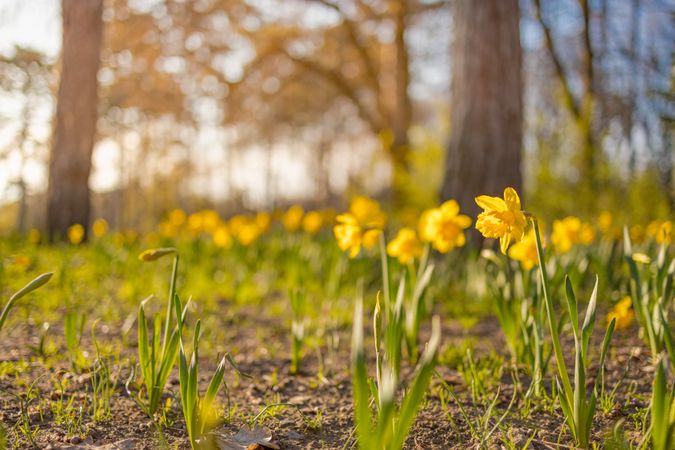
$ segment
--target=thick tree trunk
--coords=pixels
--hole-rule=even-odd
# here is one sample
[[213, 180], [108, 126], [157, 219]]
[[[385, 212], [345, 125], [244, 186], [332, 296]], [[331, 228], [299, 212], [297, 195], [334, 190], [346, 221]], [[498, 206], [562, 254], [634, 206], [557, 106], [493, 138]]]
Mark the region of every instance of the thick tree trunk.
[[455, 35], [453, 45], [452, 76], [451, 135], [446, 158], [444, 181], [441, 194], [443, 199], [455, 198], [465, 212], [473, 215], [479, 210], [473, 198], [480, 194], [500, 195], [505, 187], [510, 186], [520, 189], [522, 182], [521, 172], [522, 110], [522, 82], [521, 78], [522, 54], [520, 43], [518, 0], [458, 0], [454, 4]]
[[90, 192], [88, 184], [91, 167], [91, 159], [96, 130], [97, 112], [97, 74], [99, 67], [102, 36], [102, 0], [62, 0], [63, 29], [61, 78], [58, 93], [49, 175], [47, 207], [47, 226], [50, 239], [65, 237], [69, 226], [78, 223], [87, 227], [90, 217]]

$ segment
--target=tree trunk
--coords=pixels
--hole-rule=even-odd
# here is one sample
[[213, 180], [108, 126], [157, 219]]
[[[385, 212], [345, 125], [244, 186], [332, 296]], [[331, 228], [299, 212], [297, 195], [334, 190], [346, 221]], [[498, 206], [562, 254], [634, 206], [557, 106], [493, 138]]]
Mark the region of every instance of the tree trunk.
[[47, 206], [47, 226], [50, 239], [66, 237], [68, 227], [77, 223], [82, 224], [86, 230], [90, 217], [90, 192], [88, 182], [91, 169], [91, 159], [96, 130], [97, 112], [97, 74], [100, 62], [100, 52], [102, 37], [102, 0], [62, 0], [63, 29], [61, 78], [58, 93], [51, 157], [49, 169], [49, 180]]
[[409, 155], [410, 151], [410, 143], [408, 137], [408, 133], [412, 123], [412, 101], [408, 92], [410, 83], [410, 66], [409, 55], [405, 35], [407, 28], [408, 5], [406, 0], [399, 0], [393, 3], [395, 23], [396, 73], [396, 104], [392, 119], [393, 131], [393, 140], [390, 151], [391, 153], [393, 174], [392, 179], [392, 196], [393, 204], [397, 207], [405, 207], [406, 195], [403, 179], [410, 169]]
[[473, 198], [480, 194], [500, 195], [505, 187], [521, 188], [522, 182], [521, 170], [522, 112], [522, 82], [521, 78], [522, 56], [519, 33], [519, 9], [517, 0], [458, 0], [454, 4], [455, 35], [453, 45], [452, 75], [451, 134], [446, 157], [444, 181], [441, 194], [443, 199], [454, 198], [459, 202], [464, 212], [473, 215], [479, 211]]

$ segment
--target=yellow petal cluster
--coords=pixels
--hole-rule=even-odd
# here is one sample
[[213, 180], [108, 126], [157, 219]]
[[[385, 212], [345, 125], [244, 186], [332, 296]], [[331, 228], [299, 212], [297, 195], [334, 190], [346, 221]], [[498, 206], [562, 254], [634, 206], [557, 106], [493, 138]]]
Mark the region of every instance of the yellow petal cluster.
[[423, 250], [422, 245], [414, 229], [408, 227], [404, 227], [398, 231], [397, 236], [388, 244], [386, 249], [389, 256], [398, 258], [399, 262], [402, 264], [406, 264], [412, 261], [416, 257], [421, 256]]
[[484, 237], [499, 239], [501, 252], [505, 255], [509, 245], [513, 242], [518, 242], [523, 238], [526, 226], [526, 219], [521, 207], [521, 203], [517, 192], [511, 187], [507, 187], [504, 191], [504, 198], [494, 197], [484, 195], [476, 197], [475, 201], [484, 211], [477, 217], [476, 227]]
[[304, 231], [312, 235], [316, 234], [320, 231], [323, 226], [324, 222], [324, 215], [319, 211], [311, 211], [304, 215], [302, 222], [302, 227]]
[[300, 228], [304, 214], [304, 211], [302, 207], [298, 205], [293, 205], [282, 215], [281, 220], [284, 227], [287, 231], [292, 232], [296, 231]]
[[634, 320], [634, 312], [632, 308], [632, 301], [630, 296], [626, 296], [614, 306], [607, 316], [607, 323], [611, 322], [612, 318], [617, 320], [615, 325], [616, 329], [620, 330], [628, 328]]
[[104, 236], [107, 232], [109, 228], [108, 224], [106, 220], [102, 218], [98, 218], [100, 219], [95, 220], [92, 225], [92, 231], [95, 237], [100, 238]]
[[67, 231], [68, 239], [72, 245], [76, 245], [80, 244], [84, 240], [85, 231], [84, 227], [80, 224], [74, 224], [69, 227]]
[[376, 200], [363, 196], [356, 196], [351, 200], [349, 211], [358, 222], [358, 223], [367, 228], [377, 228], [382, 229], [386, 221], [386, 216], [381, 209], [380, 205]]
[[508, 256], [512, 259], [520, 262], [522, 268], [527, 271], [531, 269], [538, 264], [538, 257], [536, 244], [536, 240], [533, 229], [527, 232], [521, 241], [517, 242], [510, 247], [508, 251]]
[[470, 226], [472, 222], [471, 218], [460, 213], [460, 208], [458, 203], [454, 200], [448, 200], [438, 207], [424, 211], [419, 221], [418, 228], [421, 239], [426, 242], [431, 242], [434, 248], [442, 253], [446, 253], [457, 247], [463, 246], [466, 241], [464, 230]]
[[362, 247], [368, 249], [377, 245], [381, 231], [385, 224], [386, 220], [386, 216], [377, 201], [364, 196], [357, 196], [351, 201], [349, 211], [346, 213], [338, 215], [336, 219], [337, 223], [333, 228], [333, 232], [339, 247], [343, 251], [349, 251], [349, 255], [352, 259], [358, 255]]
[[595, 238], [595, 231], [591, 225], [582, 221], [578, 217], [568, 216], [561, 220], [555, 220], [553, 224], [553, 230], [551, 240], [557, 252], [563, 254], [571, 250], [574, 245], [581, 244], [587, 245], [592, 243]]
[[669, 245], [672, 241], [672, 231], [673, 225], [671, 221], [663, 221], [655, 220], [650, 223], [647, 227], [646, 232], [647, 236], [653, 239], [659, 244], [664, 244]]

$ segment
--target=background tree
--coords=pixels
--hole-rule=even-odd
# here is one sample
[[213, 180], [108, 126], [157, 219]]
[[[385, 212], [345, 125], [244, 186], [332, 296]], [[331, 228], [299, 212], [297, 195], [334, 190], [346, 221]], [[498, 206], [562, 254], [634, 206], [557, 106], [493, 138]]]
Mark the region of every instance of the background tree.
[[492, 195], [499, 194], [505, 186], [521, 187], [522, 180], [520, 167], [521, 159], [523, 105], [521, 72], [522, 60], [519, 26], [519, 9], [517, 0], [461, 0], [454, 3], [453, 16], [454, 28], [452, 75], [451, 132], [445, 163], [445, 176], [442, 191], [442, 198], [455, 198], [469, 214], [473, 215], [478, 210], [473, 198], [483, 193]]
[[49, 179], [47, 209], [47, 228], [51, 239], [65, 236], [69, 226], [78, 223], [88, 227], [90, 216], [90, 198], [89, 179], [91, 168], [91, 159], [96, 133], [98, 88], [97, 77], [99, 66], [103, 24], [102, 19], [103, 0], [62, 0], [63, 34], [60, 83], [58, 92], [53, 142], [49, 170]]

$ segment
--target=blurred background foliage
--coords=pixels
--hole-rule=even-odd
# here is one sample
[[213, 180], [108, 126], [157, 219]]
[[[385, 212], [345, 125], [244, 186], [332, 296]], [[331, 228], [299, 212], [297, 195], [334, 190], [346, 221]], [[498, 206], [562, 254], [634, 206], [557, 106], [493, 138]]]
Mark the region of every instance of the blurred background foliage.
[[[306, 209], [328, 206], [340, 209], [353, 194], [364, 193], [389, 201], [392, 187], [397, 194], [396, 216], [405, 224], [423, 209], [439, 203], [449, 138], [453, 135], [452, 63], [459, 57], [451, 48], [456, 17], [452, 1], [439, 0], [163, 0], [104, 0], [103, 5], [103, 42], [100, 52], [98, 118], [90, 184], [93, 191], [91, 221], [102, 216], [115, 229], [151, 229], [174, 207], [190, 212], [212, 207], [225, 216], [248, 210], [273, 209], [300, 202]], [[675, 200], [672, 147], [675, 85], [673, 8], [663, 0], [522, 0], [518, 4], [522, 50], [523, 110], [522, 167], [502, 170], [522, 170], [526, 206], [549, 220], [573, 213], [591, 219], [604, 210], [612, 211], [617, 221], [636, 223], [671, 218]], [[48, 164], [59, 74], [63, 65], [58, 44], [60, 11], [53, 1], [8, 1], [0, 9], [5, 41], [0, 50], [0, 227], [7, 232], [44, 227]], [[53, 25], [34, 29], [27, 40], [20, 25], [28, 20]]]

